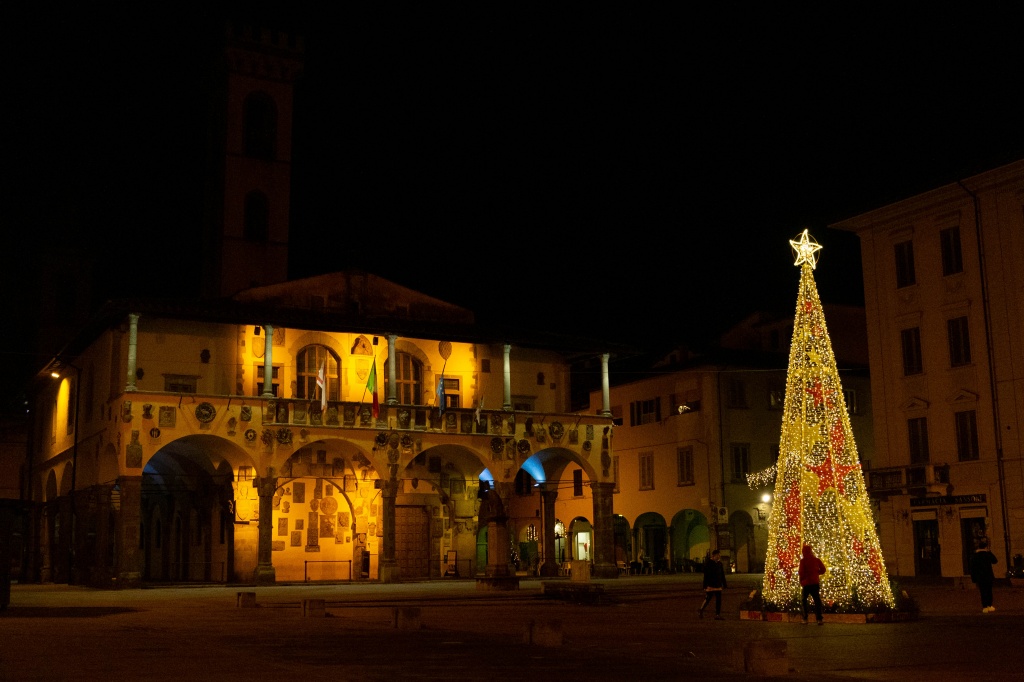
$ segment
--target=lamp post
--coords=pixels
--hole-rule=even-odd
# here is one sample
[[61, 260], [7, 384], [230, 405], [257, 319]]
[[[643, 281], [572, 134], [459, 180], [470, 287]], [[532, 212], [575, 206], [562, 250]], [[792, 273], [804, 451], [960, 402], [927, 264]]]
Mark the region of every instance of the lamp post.
[[67, 366], [75, 370], [74, 385], [74, 404], [72, 458], [71, 484], [69, 493], [70, 511], [70, 524], [68, 554], [67, 560], [68, 584], [74, 584], [73, 576], [76, 545], [76, 503], [75, 498], [76, 488], [77, 460], [79, 436], [79, 418], [81, 369], [72, 363], [57, 359], [50, 376], [58, 380], [62, 375], [61, 370]]

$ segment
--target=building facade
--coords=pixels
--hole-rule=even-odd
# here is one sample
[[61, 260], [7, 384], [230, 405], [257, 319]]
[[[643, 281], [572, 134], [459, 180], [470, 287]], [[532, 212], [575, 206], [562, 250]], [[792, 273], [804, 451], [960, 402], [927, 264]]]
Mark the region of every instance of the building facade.
[[[529, 342], [485, 338], [469, 313], [368, 274], [341, 273], [248, 291], [229, 300], [172, 305], [157, 301], [115, 302], [38, 376], [33, 396], [33, 424], [24, 477], [35, 516], [24, 560], [26, 579], [125, 588], [155, 582], [250, 582], [425, 579], [456, 572], [497, 582], [515, 575], [513, 539], [508, 532], [518, 474], [525, 469], [542, 485], [570, 466], [583, 472], [593, 503], [586, 513], [586, 556], [596, 575], [616, 575], [612, 538], [611, 416], [569, 413], [569, 368], [562, 351]], [[555, 575], [568, 556], [556, 556], [554, 494], [544, 496], [534, 521], [535, 572]], [[323, 308], [320, 300], [360, 300], [358, 321], [345, 305]], [[448, 333], [429, 337], [424, 330], [441, 326]]]
[[[627, 533], [630, 562], [641, 556], [651, 564], [651, 570], [693, 571], [712, 549], [720, 549], [724, 561], [736, 572], [761, 572], [764, 568], [768, 536], [767, 520], [774, 501], [774, 465], [778, 459], [787, 373], [787, 354], [793, 330], [793, 316], [758, 313], [724, 334], [716, 351], [692, 357], [682, 348], [649, 367], [642, 378], [610, 387], [611, 410], [615, 419], [615, 512]], [[867, 371], [863, 308], [825, 305], [830, 328], [843, 330], [834, 345], [846, 402], [861, 461], [872, 459], [871, 384]]]
[[861, 241], [873, 400], [875, 455], [867, 476], [870, 493], [879, 505], [878, 524], [890, 574], [948, 578], [966, 576], [968, 559], [981, 537], [988, 537], [1002, 569], [1024, 567], [1024, 465], [1020, 433], [1024, 425], [1024, 171], [1022, 160], [831, 225], [857, 234]]
[[[455, 573], [498, 580], [520, 569], [554, 576], [569, 559], [586, 559], [596, 575], [617, 574], [611, 540], [611, 420], [607, 408], [586, 416], [570, 411], [569, 357], [603, 350], [567, 342], [478, 329], [472, 313], [365, 273], [348, 272], [287, 281], [294, 95], [305, 65], [302, 37], [256, 27], [228, 25], [212, 55], [209, 145], [200, 241], [177, 240], [187, 250], [171, 262], [202, 264], [202, 276], [157, 278], [156, 294], [174, 289], [177, 300], [126, 289], [97, 313], [91, 305], [111, 294], [91, 291], [102, 265], [62, 271], [63, 263], [85, 262], [84, 253], [55, 259], [53, 277], [42, 277], [38, 355], [51, 358], [32, 385], [32, 427], [17, 478], [16, 557], [19, 579], [127, 587], [160, 581], [249, 582], [427, 578]], [[562, 522], [555, 510], [558, 476], [566, 470], [586, 481], [585, 505]], [[196, 291], [183, 292], [180, 281], [200, 283]]]

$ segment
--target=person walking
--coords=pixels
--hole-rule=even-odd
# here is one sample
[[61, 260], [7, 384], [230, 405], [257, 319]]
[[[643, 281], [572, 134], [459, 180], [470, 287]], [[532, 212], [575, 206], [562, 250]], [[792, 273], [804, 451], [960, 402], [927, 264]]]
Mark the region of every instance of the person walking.
[[714, 596], [715, 602], [715, 619], [722, 619], [721, 612], [722, 591], [726, 586], [725, 572], [720, 559], [720, 551], [716, 549], [711, 553], [710, 557], [704, 564], [703, 586], [705, 593], [704, 603], [698, 608], [698, 617], [703, 618], [704, 609]]
[[803, 545], [803, 555], [799, 565], [798, 572], [801, 589], [802, 624], [808, 624], [808, 599], [813, 598], [816, 618], [818, 626], [823, 625], [823, 616], [820, 592], [820, 577], [826, 572], [826, 568], [822, 561], [814, 554], [811, 545]]
[[997, 563], [997, 558], [989, 549], [989, 544], [987, 538], [980, 538], [978, 546], [969, 563], [969, 568], [972, 581], [977, 585], [980, 593], [983, 613], [990, 613], [995, 611], [993, 604], [993, 586], [995, 578], [992, 566]]

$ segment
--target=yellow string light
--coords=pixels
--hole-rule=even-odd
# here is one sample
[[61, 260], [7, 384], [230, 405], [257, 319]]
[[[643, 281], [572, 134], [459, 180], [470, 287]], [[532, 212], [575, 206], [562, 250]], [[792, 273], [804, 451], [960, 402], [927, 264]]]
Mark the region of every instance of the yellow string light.
[[[813, 275], [820, 246], [804, 231], [798, 240], [790, 240], [801, 274], [787, 378], [780, 442], [780, 458], [775, 468], [775, 503], [768, 518], [769, 534], [763, 590], [764, 602], [786, 611], [798, 608], [800, 596], [798, 569], [803, 545], [810, 544], [828, 568], [820, 587], [824, 602], [839, 611], [895, 607], [830, 340]], [[748, 483], [763, 480], [762, 472], [748, 478]]]
[[777, 465], [774, 464], [769, 467], [759, 472], [747, 474], [746, 477], [749, 489], [758, 489], [769, 485], [775, 481], [777, 473]]

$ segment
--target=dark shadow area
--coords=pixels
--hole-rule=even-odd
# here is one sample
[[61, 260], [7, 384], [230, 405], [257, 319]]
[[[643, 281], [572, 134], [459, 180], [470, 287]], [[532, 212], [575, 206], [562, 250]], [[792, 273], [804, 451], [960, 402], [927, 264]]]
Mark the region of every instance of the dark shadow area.
[[123, 607], [90, 606], [28, 607], [10, 606], [0, 612], [0, 619], [9, 618], [94, 618], [112, 615], [137, 612], [138, 609]]

